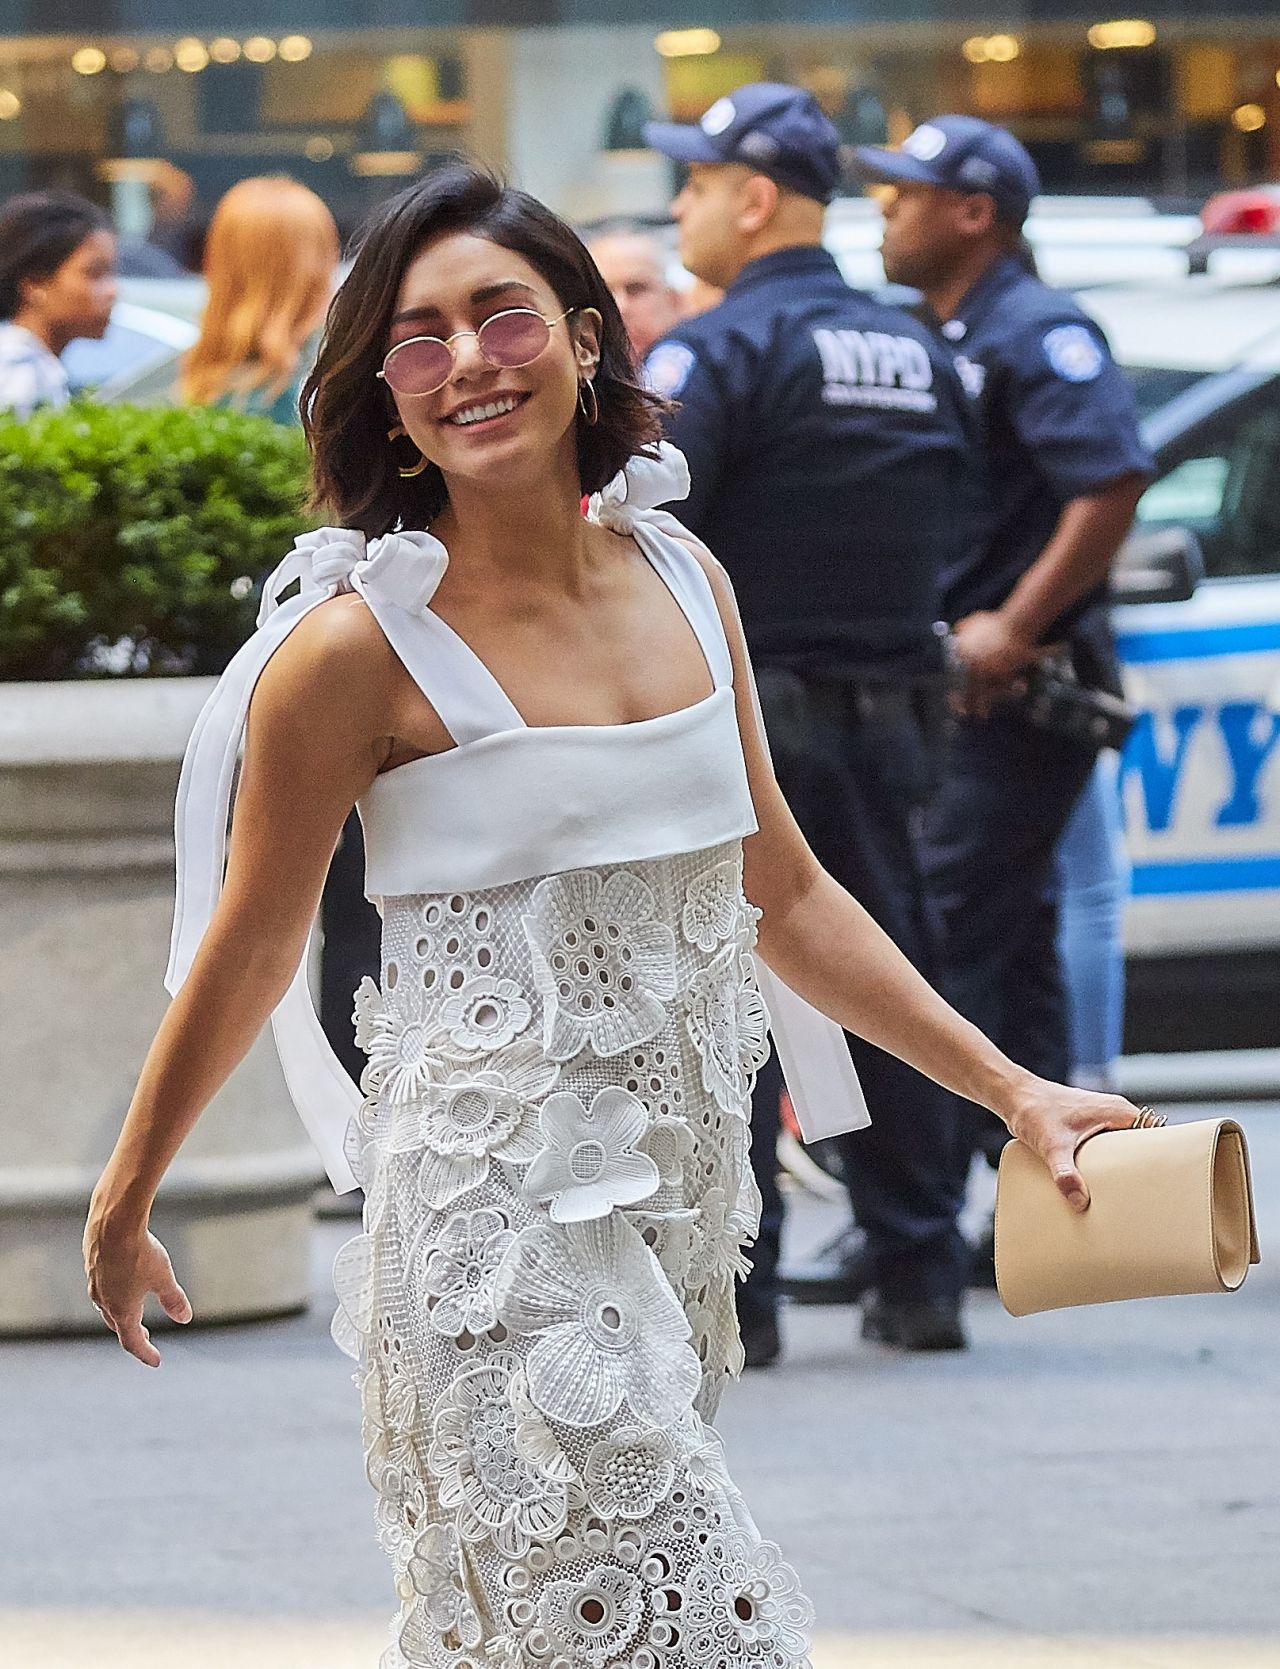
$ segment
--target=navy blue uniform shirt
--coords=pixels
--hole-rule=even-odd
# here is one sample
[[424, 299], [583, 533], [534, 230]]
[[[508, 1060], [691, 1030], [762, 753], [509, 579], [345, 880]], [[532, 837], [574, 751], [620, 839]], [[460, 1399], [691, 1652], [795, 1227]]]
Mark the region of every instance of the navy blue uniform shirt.
[[758, 653], [823, 652], [857, 660], [896, 657], [934, 642], [932, 624], [941, 617], [941, 575], [961, 563], [974, 536], [972, 417], [949, 351], [918, 320], [848, 287], [831, 255], [819, 247], [797, 246], [749, 262], [715, 308], [681, 325], [650, 352], [644, 369], [654, 388], [680, 402], [666, 430], [689, 461], [693, 492], [675, 511], [724, 563], [735, 585], [748, 642]]
[[[998, 607], [1044, 550], [1068, 500], [1097, 492], [1126, 475], [1152, 472], [1154, 461], [1141, 439], [1135, 402], [1098, 325], [1066, 294], [1048, 287], [1011, 256], [998, 260], [966, 294], [954, 318], [941, 326], [980, 417], [987, 489], [981, 541], [970, 560], [958, 563], [946, 576], [945, 606], [949, 620]], [[1077, 667], [1084, 678], [1103, 672], [1093, 661], [1107, 658], [1103, 586], [1074, 604], [1045, 634], [1045, 642], [1074, 638], [1087, 663]]]

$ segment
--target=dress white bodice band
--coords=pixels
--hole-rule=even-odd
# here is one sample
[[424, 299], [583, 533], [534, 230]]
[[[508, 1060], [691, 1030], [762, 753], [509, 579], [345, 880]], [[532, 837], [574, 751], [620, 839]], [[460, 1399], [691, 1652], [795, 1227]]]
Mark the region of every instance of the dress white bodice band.
[[[539, 877], [698, 852], [740, 840], [756, 827], [735, 713], [730, 652], [707, 575], [658, 505], [686, 496], [689, 476], [682, 456], [664, 442], [657, 458], [636, 458], [591, 504], [591, 517], [632, 536], [679, 603], [697, 636], [712, 675], [714, 693], [689, 708], [627, 725], [528, 727], [474, 651], [428, 606], [449, 559], [443, 545], [427, 532], [396, 533], [366, 544], [360, 533], [327, 528], [305, 536], [265, 584], [258, 631], [232, 660], [197, 721], [182, 769], [176, 810], [177, 900], [167, 986], [174, 993], [186, 977], [221, 891], [232, 783], [251, 695], [271, 655], [309, 610], [343, 590], [359, 593], [448, 731], [455, 748], [399, 767], [377, 778], [360, 803], [367, 852], [366, 891], [376, 902], [408, 895], [475, 893]], [[867, 1113], [841, 1032], [760, 965], [760, 981], [797, 1115], [809, 1139], [862, 1125]], [[347, 1140], [360, 1098], [323, 1036], [307, 989], [306, 958], [273, 1019], [273, 1031], [291, 1095], [338, 1191], [355, 1187]], [[300, 589], [284, 603], [279, 595], [296, 582]]]

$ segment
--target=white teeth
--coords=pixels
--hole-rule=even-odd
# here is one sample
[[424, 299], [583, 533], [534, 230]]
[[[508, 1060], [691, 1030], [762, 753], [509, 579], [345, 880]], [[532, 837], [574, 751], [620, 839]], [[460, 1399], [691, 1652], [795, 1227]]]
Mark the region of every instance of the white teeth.
[[507, 398], [481, 406], [472, 406], [452, 415], [446, 420], [456, 425], [463, 426], [504, 414], [515, 409], [519, 401], [514, 397]]

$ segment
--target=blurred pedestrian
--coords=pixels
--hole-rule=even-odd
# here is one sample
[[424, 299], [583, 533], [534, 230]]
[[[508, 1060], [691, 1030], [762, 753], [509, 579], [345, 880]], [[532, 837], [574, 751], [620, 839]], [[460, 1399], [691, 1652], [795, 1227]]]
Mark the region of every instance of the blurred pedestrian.
[[183, 272], [198, 272], [203, 265], [202, 252], [206, 229], [199, 207], [195, 183], [190, 173], [163, 159], [157, 163], [149, 183], [153, 219], [147, 240], [149, 245], [166, 253]]
[[181, 278], [191, 270], [189, 250], [194, 240], [196, 224], [190, 219], [196, 190], [189, 174], [162, 159], [146, 165], [152, 170], [147, 183], [153, 221], [144, 239], [119, 239], [117, 254], [117, 268], [121, 277], [157, 279]]
[[[839, 137], [810, 94], [789, 86], [754, 83], [715, 103], [696, 127], [650, 124], [648, 142], [689, 166], [688, 182], [673, 205], [684, 266], [726, 294], [720, 305], [671, 331], [645, 361], [651, 386], [679, 403], [668, 432], [689, 458], [693, 489], [680, 514], [722, 559], [735, 584], [783, 790], [813, 850], [920, 969], [932, 968], [933, 951], [913, 830], [932, 779], [930, 708], [941, 699], [940, 574], [964, 557], [968, 532], [964, 507], [973, 467], [964, 394], [948, 355], [916, 320], [849, 288], [821, 241], [825, 209], [841, 172]], [[873, 1293], [863, 1316], [865, 1336], [906, 1349], [957, 1348], [965, 1342], [959, 1313], [969, 1256], [956, 1223], [960, 1199], [953, 1174], [955, 1104], [910, 1068], [859, 1039], [849, 1041], [873, 1118], [870, 1129], [839, 1140], [861, 1234], [843, 1270], [849, 1290]], [[738, 1292], [747, 1363], [767, 1366], [779, 1353], [776, 1269], [783, 1210], [775, 1173], [781, 1075], [771, 1062], [760, 1075], [752, 1108], [752, 1158], [765, 1206], [750, 1277]]]
[[223, 404], [288, 423], [298, 423], [298, 394], [314, 360], [318, 333], [334, 291], [340, 239], [331, 213], [319, 197], [301, 184], [281, 176], [242, 180], [223, 196], [211, 220], [205, 254], [205, 275], [209, 291], [199, 338], [184, 360], [180, 383], [181, 400], [193, 404]]
[[[922, 125], [895, 151], [866, 147], [855, 154], [862, 175], [896, 188], [886, 204], [883, 261], [888, 279], [920, 289], [929, 321], [954, 352], [981, 423], [988, 504], [980, 545], [948, 574], [946, 603], [967, 685], [941, 791], [928, 819], [927, 862], [943, 921], [947, 988], [954, 1003], [1024, 1067], [1058, 1079], [1069, 1074], [1067, 1013], [1056, 946], [1059, 888], [1055, 854], [1099, 754], [1091, 702], [1121, 693], [1105, 598], [1109, 570], [1152, 468], [1130, 393], [1099, 328], [1068, 295], [1045, 286], [1021, 257], [1022, 229], [1040, 183], [1033, 160], [1013, 134], [975, 118], [951, 114]], [[978, 1147], [995, 1163], [1007, 1134], [982, 1111], [970, 1109], [961, 1163]], [[1039, 672], [1052, 649], [1051, 685]]]
[[604, 231], [590, 241], [588, 248], [617, 304], [637, 361], [642, 361], [654, 344], [682, 318], [681, 293], [669, 280], [661, 242], [654, 233], [643, 229], [623, 227]]
[[115, 269], [116, 245], [108, 216], [99, 207], [74, 194], [50, 191], [17, 195], [0, 209], [0, 407], [25, 417], [41, 406], [62, 407], [70, 398], [68, 378], [59, 358], [70, 342], [80, 337], [101, 338], [106, 331], [116, 294]]

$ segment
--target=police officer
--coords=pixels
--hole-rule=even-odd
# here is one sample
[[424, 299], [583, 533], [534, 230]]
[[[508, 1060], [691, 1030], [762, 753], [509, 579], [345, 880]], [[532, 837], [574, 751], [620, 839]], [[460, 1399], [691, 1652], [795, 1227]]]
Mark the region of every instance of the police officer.
[[[646, 142], [688, 166], [688, 180], [673, 205], [683, 263], [697, 278], [725, 290], [723, 302], [672, 331], [646, 358], [649, 383], [679, 403], [669, 431], [691, 466], [692, 496], [675, 508], [725, 564], [735, 585], [783, 788], [814, 851], [918, 966], [928, 973], [933, 959], [912, 825], [931, 778], [922, 699], [937, 689], [939, 574], [960, 559], [966, 537], [965, 494], [972, 467], [963, 390], [947, 355], [916, 320], [850, 289], [821, 243], [824, 213], [842, 171], [838, 135], [809, 94], [793, 87], [755, 83], [715, 102], [697, 127], [649, 124]], [[844, 1167], [866, 1246], [861, 1285], [875, 1292], [864, 1313], [864, 1335], [906, 1349], [958, 1348], [965, 1344], [959, 1310], [969, 1254], [957, 1228], [954, 1105], [926, 1079], [858, 1039], [849, 1040], [874, 1120], [870, 1129], [841, 1140]], [[778, 1355], [776, 1267], [782, 1213], [774, 1162], [780, 1080], [775, 1068], [762, 1073], [753, 1109], [753, 1161], [766, 1206], [751, 1279], [740, 1291], [739, 1311], [748, 1363], [764, 1366]]]
[[[1038, 722], [1025, 694], [1028, 672], [1052, 646], [1063, 646], [1080, 687], [1117, 695], [1120, 687], [1106, 611], [1107, 574], [1153, 465], [1139, 434], [1134, 402], [1096, 324], [1067, 296], [1036, 278], [1020, 232], [1040, 182], [1032, 158], [1009, 132], [971, 117], [948, 114], [916, 128], [898, 152], [864, 147], [854, 164], [864, 176], [896, 187], [885, 211], [883, 258], [887, 278], [921, 290], [928, 318], [953, 350], [980, 418], [987, 482], [984, 530], [976, 548], [948, 574], [945, 602], [968, 685], [940, 793], [930, 813], [925, 853], [944, 928], [946, 979], [950, 999], [1022, 1066], [1059, 1081], [1068, 1075], [1066, 1012], [1056, 952], [1055, 848], [1094, 764], [1098, 745], [1064, 720]], [[969, 1107], [971, 1139], [961, 1148], [965, 1167], [976, 1144], [995, 1160], [1006, 1134], [988, 1114]]]

